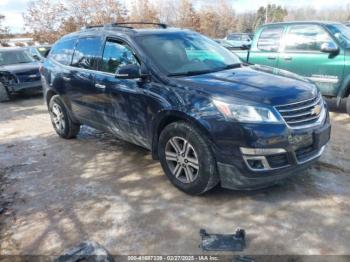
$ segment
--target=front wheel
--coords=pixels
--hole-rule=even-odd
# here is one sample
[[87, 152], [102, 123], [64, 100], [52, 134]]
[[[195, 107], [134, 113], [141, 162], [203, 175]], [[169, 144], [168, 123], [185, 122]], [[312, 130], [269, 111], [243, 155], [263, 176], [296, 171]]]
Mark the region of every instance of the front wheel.
[[192, 195], [199, 195], [209, 190], [218, 184], [219, 180], [216, 169], [216, 163], [208, 141], [196, 128], [185, 122], [175, 122], [165, 127], [160, 136], [158, 147], [159, 156], [162, 167], [165, 173], [169, 179], [176, 187], [185, 192]]
[[50, 101], [49, 106], [49, 111], [51, 119], [52, 124], [57, 134], [61, 137], [66, 139], [70, 139], [76, 137], [80, 130], [80, 125], [73, 122], [70, 117], [67, 110], [65, 105], [59, 96], [60, 95], [54, 95]]

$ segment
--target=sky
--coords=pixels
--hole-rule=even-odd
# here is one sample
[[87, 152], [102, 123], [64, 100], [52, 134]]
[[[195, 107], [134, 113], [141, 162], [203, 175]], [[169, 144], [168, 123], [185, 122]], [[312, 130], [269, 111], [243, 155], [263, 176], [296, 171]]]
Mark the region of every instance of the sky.
[[[259, 6], [264, 5], [268, 3], [281, 5], [287, 7], [297, 7], [310, 6], [319, 9], [330, 8], [338, 6], [345, 6], [344, 0], [295, 0], [291, 1], [287, 0], [230, 0], [232, 4], [237, 13], [248, 11], [253, 11], [257, 10]], [[31, 0], [0, 0], [0, 13], [6, 16], [5, 20], [4, 25], [9, 26], [11, 33], [16, 33], [23, 32], [24, 23], [22, 15], [24, 11], [25, 12], [27, 5]], [[208, 3], [212, 4], [218, 1], [214, 0], [195, 0], [199, 5]], [[163, 1], [161, 0], [151, 0], [154, 1]], [[73, 1], [71, 0], [65, 0], [68, 1]]]

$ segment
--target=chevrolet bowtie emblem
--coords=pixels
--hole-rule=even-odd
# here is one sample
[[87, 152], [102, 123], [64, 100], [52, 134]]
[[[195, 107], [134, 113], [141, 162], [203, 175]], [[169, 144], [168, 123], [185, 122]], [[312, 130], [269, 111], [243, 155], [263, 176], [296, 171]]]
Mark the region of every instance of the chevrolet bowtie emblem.
[[320, 114], [321, 112], [321, 106], [320, 105], [316, 105], [312, 110], [311, 113], [312, 115], [316, 115], [316, 116]]

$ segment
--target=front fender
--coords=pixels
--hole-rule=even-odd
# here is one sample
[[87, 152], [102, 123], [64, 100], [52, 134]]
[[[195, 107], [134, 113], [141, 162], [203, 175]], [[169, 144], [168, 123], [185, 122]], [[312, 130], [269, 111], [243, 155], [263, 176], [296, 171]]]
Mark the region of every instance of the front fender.
[[158, 140], [161, 132], [167, 125], [177, 121], [184, 121], [189, 123], [194, 126], [199, 130], [201, 134], [205, 136], [212, 145], [212, 138], [209, 131], [208, 127], [205, 123], [200, 117], [200, 116], [195, 114], [191, 115], [187, 114], [184, 112], [176, 110], [162, 110], [156, 117], [153, 122], [152, 127], [152, 135], [153, 133], [152, 142], [152, 155], [154, 159], [158, 159]]
[[341, 99], [345, 97], [347, 93], [348, 90], [349, 92], [350, 84], [350, 75], [349, 75], [345, 77], [338, 91], [337, 98], [337, 105], [339, 108], [341, 101]]

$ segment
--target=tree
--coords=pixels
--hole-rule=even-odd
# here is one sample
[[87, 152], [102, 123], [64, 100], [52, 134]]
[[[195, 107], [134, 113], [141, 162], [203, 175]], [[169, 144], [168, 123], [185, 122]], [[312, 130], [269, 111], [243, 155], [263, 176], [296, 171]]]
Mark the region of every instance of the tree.
[[238, 15], [237, 19], [236, 28], [238, 32], [243, 32], [247, 33], [254, 32], [255, 30], [256, 13], [244, 13], [239, 15]]
[[200, 19], [198, 15], [193, 6], [193, 4], [191, 0], [181, 0], [179, 5], [177, 9], [177, 13], [178, 13], [176, 21], [176, 26], [183, 28], [188, 28], [194, 30], [199, 30], [200, 28]]
[[76, 0], [74, 1], [70, 1], [67, 7], [68, 13], [70, 17], [66, 22], [67, 26], [71, 26], [75, 23], [77, 28], [89, 25], [95, 25], [111, 23], [119, 22], [123, 22], [127, 14], [125, 8], [119, 1], [115, 0]]
[[34, 0], [36, 1], [31, 1], [28, 5], [27, 11], [24, 15], [25, 26], [32, 32], [34, 40], [41, 42], [47, 42], [51, 43], [55, 41], [60, 37], [59, 30], [62, 23], [65, 15], [66, 9], [63, 4], [59, 1], [55, 0]]
[[259, 27], [260, 26], [265, 23], [279, 22], [284, 21], [284, 19], [288, 14], [287, 10], [278, 5], [278, 6], [274, 4], [268, 4], [266, 8], [262, 6], [258, 9], [255, 24], [255, 28]]
[[134, 0], [131, 10], [130, 15], [130, 21], [135, 21], [140, 22], [138, 21], [147, 22], [159, 22], [159, 14], [156, 8], [151, 4], [149, 0]]
[[5, 16], [1, 14], [0, 15], [0, 44], [5, 44], [4, 41], [4, 39], [8, 37], [9, 33], [9, 28], [3, 25], [3, 20], [4, 22]]
[[236, 31], [236, 21], [235, 12], [233, 8], [231, 3], [226, 0], [221, 0], [217, 3], [219, 4], [215, 10], [217, 14], [218, 29], [217, 36], [218, 37], [223, 37], [227, 36], [230, 32]]

